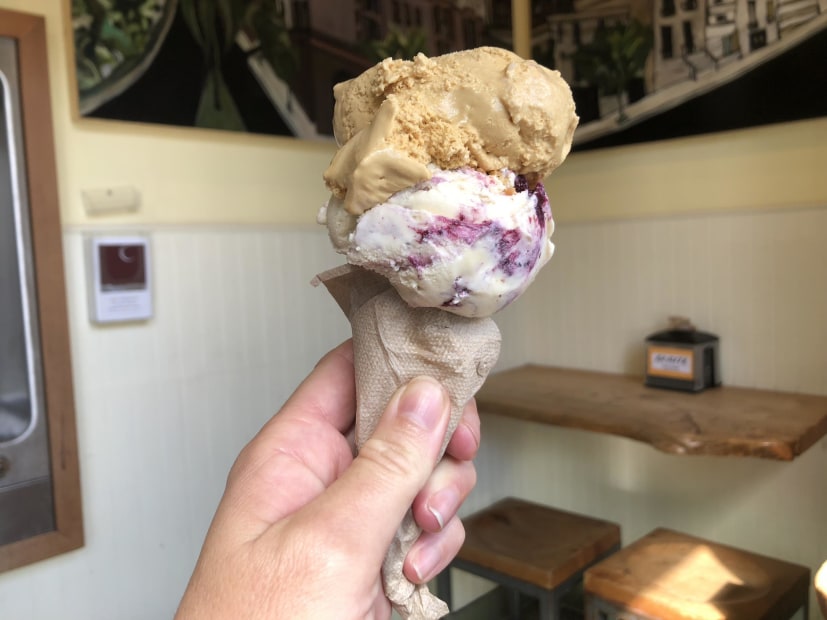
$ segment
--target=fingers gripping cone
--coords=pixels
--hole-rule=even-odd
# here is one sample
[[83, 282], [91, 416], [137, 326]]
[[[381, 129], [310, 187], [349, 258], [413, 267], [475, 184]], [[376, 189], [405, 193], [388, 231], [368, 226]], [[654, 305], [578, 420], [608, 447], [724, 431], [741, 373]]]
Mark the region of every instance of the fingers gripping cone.
[[[466, 318], [437, 309], [409, 307], [383, 277], [356, 267], [344, 266], [317, 276], [316, 283], [323, 283], [349, 318], [353, 333], [357, 402], [356, 442], [359, 449], [373, 432], [380, 417], [395, 391], [415, 377], [427, 374], [439, 380], [449, 392], [451, 403], [451, 416], [440, 457], [457, 426], [465, 405], [481, 386], [497, 359], [500, 348], [500, 332], [491, 318]], [[383, 582], [386, 594], [403, 619], [434, 620], [448, 614], [447, 605], [428, 591], [427, 585], [414, 585], [403, 576], [402, 567], [408, 551], [421, 532], [409, 509], [386, 556], [383, 568]]]
[[[406, 297], [424, 308], [409, 308], [384, 278], [349, 266], [319, 276], [349, 317], [353, 331], [357, 386], [357, 445], [363, 445], [395, 390], [412, 378], [425, 373], [441, 381], [452, 397], [452, 418], [443, 449], [457, 425], [464, 405], [481, 385], [499, 353], [500, 335], [492, 319], [464, 318], [434, 307], [444, 302], [459, 304], [450, 310], [465, 314], [491, 315], [521, 294], [554, 251], [549, 238], [555, 226], [542, 180], [566, 159], [578, 121], [571, 90], [560, 74], [500, 48], [483, 47], [430, 58], [421, 53], [412, 60], [385, 59], [355, 78], [336, 85], [333, 125], [339, 147], [323, 177], [332, 197], [319, 211], [318, 222], [326, 225], [335, 251], [346, 255], [349, 263], [383, 272]], [[388, 554], [383, 573], [386, 593], [403, 618], [437, 619], [448, 611], [442, 602], [404, 579], [401, 568], [406, 554], [419, 532], [409, 512]]]

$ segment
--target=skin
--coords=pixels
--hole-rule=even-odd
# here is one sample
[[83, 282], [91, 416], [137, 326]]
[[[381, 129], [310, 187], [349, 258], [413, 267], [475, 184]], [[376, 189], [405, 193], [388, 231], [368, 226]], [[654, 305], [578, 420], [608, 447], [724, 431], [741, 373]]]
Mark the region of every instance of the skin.
[[425, 583], [446, 567], [464, 541], [464, 531], [456, 512], [477, 481], [472, 461], [479, 447], [479, 419], [474, 402], [469, 403], [441, 461], [436, 461], [450, 414], [450, 403], [444, 388], [432, 378], [417, 378], [395, 392], [374, 434], [354, 458], [352, 436], [355, 413], [355, 395], [352, 344], [348, 341], [325, 356], [279, 412], [241, 452], [229, 475], [226, 488], [177, 614], [176, 620], [219, 618], [321, 618], [388, 619], [392, 611], [382, 589], [380, 572], [383, 557], [405, 512], [410, 508], [423, 532], [405, 559], [404, 575], [414, 583]]

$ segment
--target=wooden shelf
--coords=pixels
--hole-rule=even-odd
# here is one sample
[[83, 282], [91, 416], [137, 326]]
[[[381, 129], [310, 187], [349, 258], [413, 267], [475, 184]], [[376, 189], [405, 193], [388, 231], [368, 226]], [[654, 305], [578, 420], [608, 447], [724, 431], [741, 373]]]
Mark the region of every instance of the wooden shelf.
[[642, 377], [532, 365], [526, 365], [490, 376], [476, 397], [479, 411], [552, 425], [617, 435], [645, 442], [664, 452], [679, 455], [718, 455], [747, 456], [789, 461], [797, 457], [827, 434], [827, 397], [724, 386], [693, 393], [646, 387]]

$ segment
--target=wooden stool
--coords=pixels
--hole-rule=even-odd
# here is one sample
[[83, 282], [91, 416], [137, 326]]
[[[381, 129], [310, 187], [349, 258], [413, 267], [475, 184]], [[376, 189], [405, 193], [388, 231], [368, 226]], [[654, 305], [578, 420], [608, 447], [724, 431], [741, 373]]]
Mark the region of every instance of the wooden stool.
[[505, 586], [512, 594], [511, 618], [517, 618], [520, 592], [539, 600], [541, 620], [558, 619], [560, 599], [574, 584], [580, 582], [584, 569], [620, 548], [620, 527], [616, 524], [508, 497], [463, 520], [466, 533], [465, 542], [451, 566], [438, 576], [438, 590], [441, 597], [451, 606], [450, 568], [460, 569]]
[[814, 584], [818, 603], [822, 616], [827, 620], [827, 561], [825, 561], [818, 570], [814, 579]]
[[659, 528], [586, 571], [584, 579], [584, 594], [587, 620], [629, 620], [638, 619], [679, 620], [786, 620], [802, 607], [807, 620], [810, 573], [808, 568], [665, 529]]

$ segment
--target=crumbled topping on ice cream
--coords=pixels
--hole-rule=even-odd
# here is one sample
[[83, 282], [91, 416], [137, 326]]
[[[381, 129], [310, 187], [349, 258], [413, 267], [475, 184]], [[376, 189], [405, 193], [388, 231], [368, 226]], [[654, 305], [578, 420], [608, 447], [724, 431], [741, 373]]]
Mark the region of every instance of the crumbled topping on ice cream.
[[323, 178], [347, 211], [356, 216], [387, 200], [392, 194], [429, 178], [428, 164], [447, 170], [467, 167], [490, 173], [505, 168], [526, 177], [532, 187], [563, 162], [570, 149], [577, 118], [570, 88], [558, 73], [501, 48], [482, 47], [431, 58], [419, 54], [411, 61], [387, 59], [353, 79], [335, 86], [334, 132], [340, 147]]

